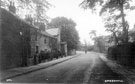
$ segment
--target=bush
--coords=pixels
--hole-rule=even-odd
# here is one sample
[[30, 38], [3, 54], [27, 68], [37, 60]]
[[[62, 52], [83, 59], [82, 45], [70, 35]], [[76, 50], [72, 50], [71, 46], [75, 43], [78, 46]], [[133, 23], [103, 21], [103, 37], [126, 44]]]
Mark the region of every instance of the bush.
[[48, 52], [41, 51], [39, 55], [39, 59], [40, 63], [42, 60], [46, 60], [50, 58], [50, 53]]
[[122, 44], [115, 46], [109, 48], [108, 51], [108, 57], [114, 60], [115, 60], [120, 63], [124, 65], [133, 66], [135, 65], [135, 61], [134, 63], [135, 57], [135, 43], [130, 43], [126, 44]]

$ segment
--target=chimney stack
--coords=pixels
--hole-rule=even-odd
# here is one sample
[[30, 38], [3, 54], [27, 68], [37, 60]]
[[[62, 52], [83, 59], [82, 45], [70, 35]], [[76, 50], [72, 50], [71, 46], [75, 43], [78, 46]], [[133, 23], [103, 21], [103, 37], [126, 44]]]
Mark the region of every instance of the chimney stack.
[[14, 2], [10, 1], [10, 4], [8, 8], [9, 8], [9, 11], [15, 14], [16, 14], [16, 8], [14, 4]]

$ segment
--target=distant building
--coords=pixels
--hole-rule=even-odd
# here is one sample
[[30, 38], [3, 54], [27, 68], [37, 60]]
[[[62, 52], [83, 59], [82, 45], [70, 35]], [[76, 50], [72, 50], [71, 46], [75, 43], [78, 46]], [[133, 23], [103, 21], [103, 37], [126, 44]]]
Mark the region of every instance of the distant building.
[[48, 28], [50, 29], [46, 29], [46, 32], [52, 35], [57, 38], [57, 42], [58, 46], [57, 47], [59, 51], [60, 51], [65, 55], [67, 55], [67, 43], [66, 42], [62, 42], [61, 39], [61, 28]]
[[115, 45], [115, 43], [111, 38], [110, 40], [111, 36], [109, 35], [107, 36], [99, 36], [95, 38], [94, 45], [94, 51], [102, 52], [106, 52], [108, 49], [110, 47]]
[[105, 47], [107, 51], [109, 49], [107, 48], [114, 46], [115, 44], [115, 42], [110, 40], [110, 37], [112, 36], [106, 36], [104, 37], [105, 43]]
[[[51, 51], [55, 47], [56, 48], [57, 47], [57, 38], [53, 37], [53, 35], [49, 34], [46, 31], [39, 31], [40, 32], [38, 37], [38, 44], [37, 44], [39, 46], [39, 53], [40, 51]], [[53, 44], [55, 44], [54, 46]], [[53, 46], [52, 45], [53, 45]]]

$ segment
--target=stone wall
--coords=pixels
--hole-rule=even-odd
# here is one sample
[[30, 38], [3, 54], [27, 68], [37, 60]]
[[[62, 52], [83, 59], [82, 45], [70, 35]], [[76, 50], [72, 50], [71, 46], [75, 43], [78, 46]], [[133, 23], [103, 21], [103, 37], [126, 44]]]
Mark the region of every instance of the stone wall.
[[16, 16], [9, 12], [4, 9], [0, 9], [1, 11], [1, 24], [0, 28], [1, 32], [1, 38], [0, 40], [2, 41], [1, 43], [1, 47], [0, 64], [0, 69], [7, 69], [17, 67], [23, 66], [27, 66], [28, 59], [31, 53], [31, 49], [30, 40], [31, 39], [30, 34], [30, 28], [32, 28], [32, 26], [28, 24], [24, 21], [20, 19]]

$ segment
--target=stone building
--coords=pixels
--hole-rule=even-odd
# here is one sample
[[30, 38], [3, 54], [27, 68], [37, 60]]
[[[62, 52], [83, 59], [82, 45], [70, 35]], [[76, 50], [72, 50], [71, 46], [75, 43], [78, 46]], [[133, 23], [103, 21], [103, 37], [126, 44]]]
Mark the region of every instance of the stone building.
[[[13, 14], [6, 10], [1, 8], [1, 15], [0, 20], [1, 24], [0, 29], [1, 30], [0, 33], [0, 69], [8, 69], [17, 67], [33, 65], [35, 60], [35, 59], [34, 58], [35, 54], [39, 54], [41, 50], [42, 51], [46, 50], [49, 51], [53, 51], [56, 47], [57, 49], [57, 38], [53, 37], [53, 35], [51, 35], [44, 31], [40, 31], [39, 28], [34, 26], [19, 18], [14, 14]], [[38, 60], [38, 56], [37, 58], [36, 60]]]
[[67, 43], [66, 42], [62, 42], [61, 39], [61, 28], [48, 28], [50, 29], [46, 29], [46, 32], [55, 37], [56, 39], [57, 37], [57, 47], [60, 52], [64, 55], [67, 56]]

